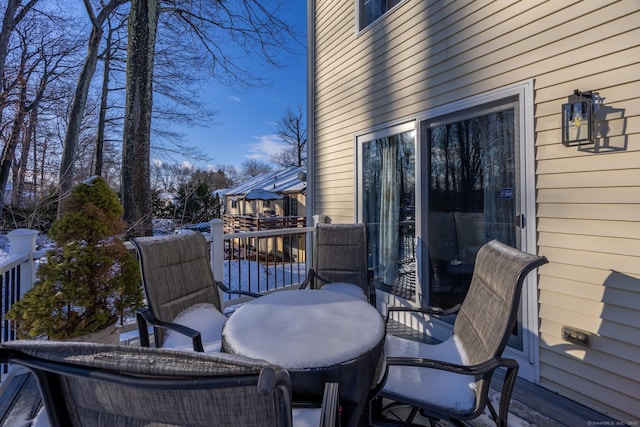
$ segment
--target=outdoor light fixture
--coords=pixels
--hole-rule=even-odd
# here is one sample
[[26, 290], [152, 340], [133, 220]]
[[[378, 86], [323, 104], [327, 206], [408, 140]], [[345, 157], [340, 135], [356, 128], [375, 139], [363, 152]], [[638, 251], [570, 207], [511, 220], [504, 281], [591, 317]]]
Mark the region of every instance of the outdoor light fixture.
[[574, 89], [574, 93], [568, 97], [568, 102], [562, 105], [562, 143], [566, 146], [571, 146], [594, 143], [595, 133], [595, 112], [602, 102], [602, 98], [595, 92], [590, 91], [582, 92]]

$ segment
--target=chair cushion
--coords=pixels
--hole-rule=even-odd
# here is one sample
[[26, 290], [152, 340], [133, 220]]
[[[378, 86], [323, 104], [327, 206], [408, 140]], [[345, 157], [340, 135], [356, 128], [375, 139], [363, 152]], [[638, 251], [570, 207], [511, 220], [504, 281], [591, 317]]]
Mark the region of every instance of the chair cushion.
[[293, 409], [292, 413], [293, 427], [320, 427], [320, 422], [322, 410], [319, 408], [300, 408], [298, 409]]
[[324, 285], [321, 289], [331, 291], [337, 292], [352, 296], [359, 299], [366, 301], [367, 298], [363, 289], [357, 285], [351, 283], [337, 282], [332, 282]]
[[[400, 400], [414, 402], [430, 407], [446, 408], [461, 414], [468, 413], [474, 409], [476, 396], [476, 385], [474, 377], [435, 369], [400, 366], [389, 366], [389, 374], [383, 390], [383, 394], [393, 399], [396, 395]], [[443, 342], [435, 345], [431, 345], [416, 341], [404, 339], [388, 334], [386, 338], [385, 349], [386, 356], [403, 357], [415, 357], [438, 360], [458, 364], [468, 364], [468, 358], [458, 339], [454, 336]]]
[[[205, 353], [217, 352], [221, 351], [221, 339], [222, 329], [227, 318], [224, 314], [220, 313], [213, 304], [201, 303], [188, 308], [179, 314], [172, 322], [189, 327], [200, 332]], [[188, 351], [193, 349], [192, 340], [188, 337], [174, 331], [168, 330], [163, 343], [163, 348], [168, 348]]]

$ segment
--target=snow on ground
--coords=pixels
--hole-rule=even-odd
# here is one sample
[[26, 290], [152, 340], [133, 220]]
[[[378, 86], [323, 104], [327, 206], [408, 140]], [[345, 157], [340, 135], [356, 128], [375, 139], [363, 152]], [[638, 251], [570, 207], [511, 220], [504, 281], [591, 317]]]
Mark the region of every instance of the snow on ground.
[[232, 289], [239, 289], [257, 293], [272, 289], [299, 283], [306, 277], [306, 267], [305, 263], [275, 263], [266, 264], [255, 261], [243, 260], [225, 260], [224, 265], [224, 277], [221, 278], [226, 285]]

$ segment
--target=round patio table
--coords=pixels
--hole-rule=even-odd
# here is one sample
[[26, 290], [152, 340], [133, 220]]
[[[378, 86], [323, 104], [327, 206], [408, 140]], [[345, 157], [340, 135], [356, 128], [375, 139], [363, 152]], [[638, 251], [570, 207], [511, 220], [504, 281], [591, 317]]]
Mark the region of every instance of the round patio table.
[[306, 289], [275, 292], [253, 300], [236, 310], [226, 322], [222, 332], [222, 346], [224, 351], [265, 360], [288, 370], [291, 377], [294, 401], [321, 401], [325, 382], [339, 382], [340, 403], [342, 407], [342, 421], [345, 426], [357, 426], [362, 420], [370, 391], [382, 364], [385, 332], [384, 322], [379, 312], [367, 302], [349, 295], [331, 291]]

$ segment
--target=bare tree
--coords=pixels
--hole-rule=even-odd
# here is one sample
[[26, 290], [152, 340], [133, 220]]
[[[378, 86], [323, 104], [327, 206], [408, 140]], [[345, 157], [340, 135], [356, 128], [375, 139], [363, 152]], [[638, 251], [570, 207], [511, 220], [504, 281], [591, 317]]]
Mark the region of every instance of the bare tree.
[[0, 84], [3, 89], [0, 100], [0, 122], [2, 118], [2, 114], [5, 104], [5, 93], [4, 89], [5, 85], [5, 66], [10, 40], [10, 36], [17, 26], [37, 2], [39, 0], [29, 0], [26, 4], [22, 5], [22, 0], [8, 0], [2, 22], [2, 28], [0, 34]]
[[25, 119], [28, 113], [27, 106], [27, 91], [30, 75], [35, 69], [37, 65], [29, 62], [33, 53], [28, 49], [26, 35], [21, 32], [20, 37], [21, 53], [16, 77], [17, 87], [17, 95], [15, 103], [15, 113], [10, 127], [9, 136], [4, 146], [2, 153], [2, 161], [0, 165], [0, 208], [4, 208], [5, 191], [12, 163], [16, 149], [20, 141]]
[[[30, 27], [25, 28], [25, 34], [29, 35], [30, 41], [26, 41], [34, 50], [36, 56], [33, 61], [35, 65], [32, 82], [28, 82], [32, 88], [29, 92], [27, 102], [24, 106], [28, 115], [20, 143], [21, 145], [20, 155], [13, 163], [13, 181], [12, 204], [17, 206], [21, 203], [27, 175], [32, 145], [36, 143], [40, 115], [46, 112], [48, 104], [59, 101], [58, 93], [51, 88], [71, 70], [74, 69], [74, 65], [68, 62], [68, 58], [77, 46], [73, 40], [68, 38], [59, 31], [55, 24], [41, 19], [33, 23], [39, 27], [37, 31]], [[0, 188], [4, 193], [6, 186], [4, 170], [0, 170]], [[33, 175], [30, 180], [35, 183]], [[36, 161], [35, 156], [31, 161]]]
[[221, 165], [217, 167], [218, 173], [226, 177], [229, 181], [228, 186], [231, 187], [237, 184], [240, 180], [240, 175], [235, 166], [231, 165]]
[[278, 122], [278, 135], [287, 146], [286, 149], [272, 157], [273, 162], [284, 167], [298, 166], [303, 166], [306, 162], [306, 155], [307, 133], [303, 119], [304, 115], [302, 108], [298, 107], [296, 111], [288, 108], [283, 116]]
[[241, 166], [241, 175], [245, 180], [256, 176], [265, 173], [271, 172], [273, 169], [271, 165], [254, 159], [244, 160]]
[[126, 17], [113, 17], [118, 21], [114, 27], [112, 24], [112, 18], [110, 15], [107, 19], [107, 25], [108, 29], [105, 42], [105, 47], [101, 56], [103, 63], [103, 69], [99, 116], [97, 127], [97, 134], [95, 156], [94, 174], [101, 177], [103, 174], [105, 143], [108, 107], [108, 97], [110, 90], [109, 86], [112, 61], [119, 47], [117, 42], [116, 35], [117, 31], [126, 26]]
[[61, 194], [59, 208], [59, 212], [64, 198], [71, 190], [74, 180], [74, 168], [76, 152], [83, 117], [92, 78], [95, 72], [100, 44], [103, 34], [103, 23], [116, 8], [128, 1], [126, 0], [108, 0], [96, 16], [89, 0], [83, 0], [92, 28], [88, 41], [88, 48], [86, 57], [79, 77], [70, 111], [60, 167], [60, 175], [59, 184]]
[[[0, 165], [0, 212], [4, 207], [5, 193], [11, 170], [13, 169], [13, 188], [12, 197], [15, 202], [19, 200], [27, 164], [31, 141], [31, 137], [34, 133], [40, 104], [48, 84], [57, 77], [63, 58], [68, 52], [65, 42], [57, 39], [46, 29], [47, 25], [40, 20], [33, 16], [15, 29], [19, 41], [14, 50], [18, 67], [12, 70], [13, 80], [7, 87], [12, 87], [13, 93], [5, 92], [14, 113], [2, 153]], [[20, 145], [22, 146], [20, 152], [21, 156], [15, 156]]]
[[[204, 52], [203, 58], [214, 76], [228, 83], [245, 84], [255, 84], [261, 80], [251, 72], [251, 63], [244, 68], [233, 52], [242, 51], [249, 55], [256, 56], [273, 65], [278, 65], [278, 54], [286, 50], [294, 31], [276, 15], [282, 4], [268, 5], [258, 0], [236, 0], [226, 2], [203, 2], [197, 1], [167, 2], [163, 10], [168, 25], [190, 36], [185, 39], [193, 41], [194, 50]], [[125, 121], [125, 129], [123, 153], [122, 193], [125, 218], [132, 228], [130, 235], [144, 235], [151, 232], [150, 171], [149, 164], [150, 142], [150, 126], [152, 106], [151, 88], [143, 86], [139, 79], [146, 79], [147, 85], [151, 84], [156, 35], [159, 0], [151, 0], [144, 6], [136, 4], [136, 0], [132, 0], [129, 27], [129, 58], [141, 62], [135, 67], [127, 65], [127, 93]], [[142, 119], [137, 126], [130, 119], [135, 113]], [[142, 73], [139, 78], [128, 73]], [[138, 54], [132, 58], [132, 51]]]

